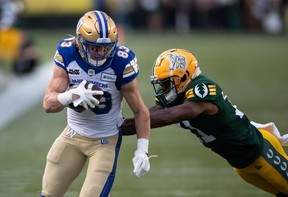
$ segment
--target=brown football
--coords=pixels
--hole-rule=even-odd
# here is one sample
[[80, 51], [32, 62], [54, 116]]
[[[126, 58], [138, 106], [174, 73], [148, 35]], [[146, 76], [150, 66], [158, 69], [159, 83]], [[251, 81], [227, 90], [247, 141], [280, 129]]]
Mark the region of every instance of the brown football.
[[[87, 89], [94, 90], [101, 90], [102, 92], [102, 89], [96, 85], [92, 84], [93, 83], [85, 82], [87, 83], [83, 86]], [[76, 107], [72, 104], [74, 103], [70, 103], [68, 107], [78, 112], [81, 112], [85, 110], [85, 108], [83, 106], [79, 105]], [[101, 99], [102, 95], [94, 95], [94, 99], [95, 98], [99, 101]], [[73, 100], [76, 100], [80, 97], [77, 95], [73, 95]], [[69, 87], [69, 89], [72, 89], [77, 87], [77, 85], [76, 85]]]

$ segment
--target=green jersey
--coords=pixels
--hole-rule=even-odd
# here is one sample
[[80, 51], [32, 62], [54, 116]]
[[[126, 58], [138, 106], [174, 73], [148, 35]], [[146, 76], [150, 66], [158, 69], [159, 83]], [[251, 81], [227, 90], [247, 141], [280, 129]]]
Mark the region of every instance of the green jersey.
[[[261, 134], [250, 122], [246, 115], [236, 108], [236, 106], [232, 104], [224, 93], [219, 85], [203, 75], [199, 75], [186, 89], [185, 92], [179, 95], [176, 101], [169, 105], [163, 107], [169, 107], [181, 104], [186, 101], [201, 102], [210, 102], [218, 106], [219, 110], [217, 114], [213, 115], [200, 114], [200, 115], [192, 119], [181, 122], [178, 124], [183, 128], [188, 129], [198, 137], [204, 145], [224, 158], [234, 167], [239, 168], [243, 168], [247, 166], [257, 159], [260, 155], [263, 144], [263, 138]], [[163, 106], [163, 98], [159, 97], [157, 104]]]

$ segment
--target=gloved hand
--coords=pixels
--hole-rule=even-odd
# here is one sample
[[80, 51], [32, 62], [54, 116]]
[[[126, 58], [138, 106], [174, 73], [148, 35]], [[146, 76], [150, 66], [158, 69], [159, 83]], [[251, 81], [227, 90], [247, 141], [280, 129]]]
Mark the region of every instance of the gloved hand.
[[[90, 90], [85, 88], [85, 84], [88, 82], [85, 80], [84, 80], [75, 88], [73, 88], [65, 92], [58, 94], [57, 98], [60, 103], [65, 106], [69, 106], [68, 105], [73, 102], [73, 104], [76, 108], [79, 105], [83, 106], [86, 109], [88, 109], [88, 107], [93, 108], [99, 104], [99, 101], [95, 98], [92, 96], [97, 95], [103, 95], [103, 91], [97, 90]], [[80, 97], [76, 99], [73, 99], [73, 96]]]
[[134, 154], [134, 158], [132, 159], [134, 167], [134, 171], [133, 169], [134, 174], [138, 177], [145, 175], [145, 173], [149, 171], [150, 167], [150, 161], [149, 163], [148, 153], [141, 149], [137, 149]]

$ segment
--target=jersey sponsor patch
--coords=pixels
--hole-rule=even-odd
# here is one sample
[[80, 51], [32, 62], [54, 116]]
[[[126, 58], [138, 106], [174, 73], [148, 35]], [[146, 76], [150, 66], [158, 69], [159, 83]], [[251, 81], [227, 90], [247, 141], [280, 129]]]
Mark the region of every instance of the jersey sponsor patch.
[[109, 82], [115, 82], [117, 77], [116, 76], [116, 75], [105, 73], [101, 73], [101, 80]]
[[80, 76], [81, 74], [81, 70], [79, 69], [68, 69], [68, 73], [69, 75]]

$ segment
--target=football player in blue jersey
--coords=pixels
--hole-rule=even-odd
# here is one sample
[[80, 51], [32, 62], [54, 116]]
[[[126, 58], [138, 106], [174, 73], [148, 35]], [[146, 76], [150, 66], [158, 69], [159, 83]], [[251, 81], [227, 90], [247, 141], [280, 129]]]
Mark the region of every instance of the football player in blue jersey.
[[[125, 46], [117, 46], [118, 36], [116, 25], [106, 13], [96, 10], [87, 12], [78, 22], [76, 30], [76, 36], [63, 40], [58, 44], [54, 60], [55, 64], [53, 75], [47, 87], [43, 102], [44, 110], [48, 113], [55, 113], [67, 108], [67, 126], [55, 141], [48, 153], [45, 170], [43, 175], [41, 197], [62, 197], [88, 161], [88, 166], [85, 180], [81, 189], [80, 197], [93, 197], [98, 196], [105, 197], [109, 196], [114, 180], [116, 172], [117, 160], [120, 148], [122, 136], [120, 127], [123, 122], [122, 109], [122, 98], [126, 100], [134, 115], [136, 124], [137, 136], [137, 149], [132, 160], [134, 167], [135, 176], [143, 176], [150, 168], [148, 157], [148, 149], [150, 133], [150, 125], [149, 112], [140, 95], [136, 80], [139, 70], [136, 56], [131, 49]], [[87, 83], [97, 85], [102, 90], [93, 90], [86, 87]], [[93, 96], [101, 96], [99, 101]]]
[[[203, 75], [202, 75], [196, 59], [190, 52], [182, 49], [173, 49], [163, 52], [156, 60], [153, 69], [153, 73], [151, 77], [151, 81], [156, 93], [155, 99], [157, 104], [150, 108], [150, 114], [151, 128], [155, 128], [173, 124], [177, 124], [181, 127], [189, 130], [199, 138], [205, 147], [209, 148], [216, 153], [223, 157], [245, 181], [265, 191], [280, 197], [288, 197], [288, 157], [283, 148], [282, 145], [288, 146], [288, 134], [281, 136], [274, 123], [261, 124], [250, 121], [245, 114], [238, 109], [231, 102], [217, 83]], [[126, 119], [121, 128], [124, 135], [131, 135], [135, 133], [135, 119]]]

